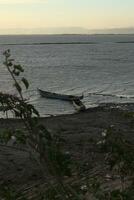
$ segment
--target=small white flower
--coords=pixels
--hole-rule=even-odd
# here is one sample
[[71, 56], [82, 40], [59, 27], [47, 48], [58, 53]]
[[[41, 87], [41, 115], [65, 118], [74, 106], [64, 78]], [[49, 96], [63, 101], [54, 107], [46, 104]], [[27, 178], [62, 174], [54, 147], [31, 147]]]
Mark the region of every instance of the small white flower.
[[101, 133], [103, 137], [106, 137], [107, 133], [107, 130], [105, 130]]
[[108, 180], [111, 179], [111, 175], [107, 174], [106, 174], [105, 178]]
[[104, 140], [100, 140], [102, 141], [97, 142], [97, 145], [105, 144], [106, 141]]
[[16, 137], [15, 136], [11, 136], [11, 139], [15, 141], [16, 141]]
[[87, 190], [87, 186], [86, 185], [82, 185], [80, 189], [84, 191]]
[[65, 152], [66, 155], [70, 155], [70, 152], [68, 151]]
[[113, 126], [115, 125], [110, 125], [111, 128], [115, 127]]
[[8, 142], [7, 145], [9, 146], [13, 146], [14, 145], [16, 141], [16, 137], [15, 136], [11, 136], [11, 138]]

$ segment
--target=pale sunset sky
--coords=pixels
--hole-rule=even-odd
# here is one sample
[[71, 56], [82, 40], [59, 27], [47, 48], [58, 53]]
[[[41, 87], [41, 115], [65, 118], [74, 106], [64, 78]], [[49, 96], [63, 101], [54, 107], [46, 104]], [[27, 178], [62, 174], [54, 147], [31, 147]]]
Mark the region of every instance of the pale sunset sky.
[[3, 29], [16, 29], [14, 30], [23, 29], [57, 28], [76, 27], [81, 27], [85, 29], [97, 29], [129, 27], [134, 27], [134, 0], [0, 0], [0, 31]]

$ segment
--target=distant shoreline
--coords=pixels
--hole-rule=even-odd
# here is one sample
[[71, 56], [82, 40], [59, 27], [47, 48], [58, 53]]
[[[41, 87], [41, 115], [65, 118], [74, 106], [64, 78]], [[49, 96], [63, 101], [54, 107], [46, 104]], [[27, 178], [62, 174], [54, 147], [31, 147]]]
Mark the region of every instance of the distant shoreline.
[[44, 43], [22, 43], [14, 44], [16, 43], [6, 44], [0, 44], [1, 45], [3, 46], [8, 45], [18, 46], [23, 45], [29, 46], [30, 45], [60, 45], [58, 44], [63, 45], [65, 44], [66, 45], [70, 45], [74, 44], [77, 45], [78, 43], [78, 45], [82, 44], [86, 45], [91, 44], [97, 44], [99, 43], [91, 42], [53, 42], [47, 43], [48, 42]]
[[[16, 44], [18, 43], [14, 44], [16, 43], [7, 44], [9, 43], [5, 44], [0, 44], [2, 46], [8, 46], [6, 45], [13, 46], [29, 46], [44, 45], [90, 45], [94, 44], [92, 45], [97, 44], [101, 44], [98, 42], [60, 42], [62, 43], [59, 42], [55, 43], [52, 42], [48, 43], [20, 43]], [[114, 42], [114, 44], [118, 44], [116, 43], [121, 44], [133, 44], [134, 42], [134, 41], [120, 41], [118, 42]]]

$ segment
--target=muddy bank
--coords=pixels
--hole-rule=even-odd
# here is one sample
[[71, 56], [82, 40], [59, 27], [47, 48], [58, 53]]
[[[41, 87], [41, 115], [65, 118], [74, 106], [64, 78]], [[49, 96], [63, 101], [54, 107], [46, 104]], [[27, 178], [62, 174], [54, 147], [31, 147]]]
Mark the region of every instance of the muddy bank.
[[[79, 167], [79, 169], [83, 171], [80, 177], [86, 173], [89, 176], [93, 176], [98, 175], [102, 177], [109, 173], [106, 165], [105, 164], [105, 158], [103, 153], [96, 151], [95, 146], [91, 144], [90, 140], [95, 140], [97, 144], [102, 136], [102, 132], [112, 126], [117, 133], [119, 132], [123, 133], [124, 137], [134, 142], [134, 119], [131, 112], [134, 105], [132, 104], [119, 105], [111, 104], [103, 104], [100, 106], [95, 108], [89, 109], [84, 112], [74, 114], [70, 115], [64, 115], [55, 117], [45, 118], [40, 118], [40, 123], [44, 124], [50, 132], [58, 134], [66, 140], [64, 145], [65, 151], [68, 151], [72, 157], [72, 161], [75, 161]], [[0, 184], [6, 183], [9, 185], [15, 186], [18, 190], [26, 191], [31, 193], [36, 186], [41, 186], [44, 181], [42, 176], [42, 172], [40, 167], [34, 159], [31, 159], [30, 154], [26, 151], [16, 149], [0, 145]], [[23, 123], [18, 119], [0, 119], [0, 132], [6, 128], [8, 129], [23, 128]], [[118, 179], [116, 183], [111, 180], [108, 181], [109, 186], [113, 184], [117, 186]], [[46, 183], [47, 181], [47, 173], [46, 175]]]

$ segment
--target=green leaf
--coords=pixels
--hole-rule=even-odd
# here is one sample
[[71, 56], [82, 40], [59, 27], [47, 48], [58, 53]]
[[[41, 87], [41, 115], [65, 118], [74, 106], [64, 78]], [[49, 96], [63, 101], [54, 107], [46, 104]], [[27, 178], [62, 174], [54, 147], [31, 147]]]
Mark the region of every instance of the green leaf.
[[14, 65], [14, 69], [16, 69], [20, 71], [20, 72], [24, 72], [24, 70], [21, 65]]
[[19, 71], [14, 69], [13, 71], [12, 71], [14, 75], [19, 76], [20, 72]]
[[15, 130], [15, 136], [17, 140], [18, 143], [22, 144], [26, 144], [26, 139], [27, 139], [26, 135], [23, 131], [18, 129], [19, 130]]
[[7, 50], [2, 54], [5, 55], [6, 58], [9, 58], [11, 56], [10, 51], [10, 49]]
[[27, 82], [27, 78], [26, 80], [23, 76], [22, 81], [25, 86], [27, 90], [29, 86], [28, 80]]
[[14, 64], [11, 62], [9, 62], [8, 65], [10, 67]]
[[10, 130], [5, 130], [2, 132], [0, 132], [0, 141], [1, 143], [5, 143], [5, 144], [11, 139], [12, 133]]

